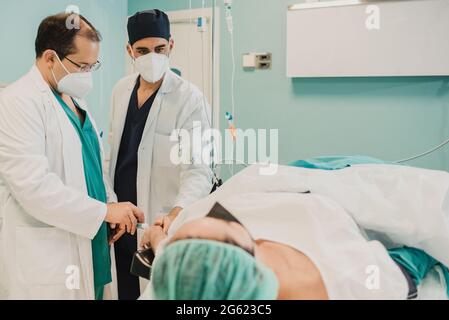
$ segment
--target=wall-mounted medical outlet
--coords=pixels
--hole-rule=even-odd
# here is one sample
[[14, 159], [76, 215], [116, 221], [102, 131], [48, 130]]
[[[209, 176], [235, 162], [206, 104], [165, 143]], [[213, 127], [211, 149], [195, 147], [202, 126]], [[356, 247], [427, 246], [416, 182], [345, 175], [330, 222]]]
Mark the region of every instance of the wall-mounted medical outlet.
[[206, 32], [207, 30], [207, 17], [200, 16], [202, 17], [198, 17], [197, 22], [198, 31], [201, 32]]
[[266, 70], [271, 69], [272, 63], [272, 54], [270, 53], [248, 53], [243, 55], [243, 68], [247, 70], [253, 70], [257, 69], [262, 70]]

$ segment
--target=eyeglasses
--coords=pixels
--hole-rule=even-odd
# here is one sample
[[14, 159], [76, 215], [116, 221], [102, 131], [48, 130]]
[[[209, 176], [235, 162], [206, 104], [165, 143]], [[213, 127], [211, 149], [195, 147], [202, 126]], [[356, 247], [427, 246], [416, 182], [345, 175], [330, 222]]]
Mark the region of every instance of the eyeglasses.
[[74, 65], [79, 68], [79, 72], [83, 73], [88, 72], [93, 72], [98, 70], [101, 66], [101, 62], [97, 61], [97, 62], [91, 65], [85, 65], [83, 66], [77, 63], [66, 57], [64, 58]]

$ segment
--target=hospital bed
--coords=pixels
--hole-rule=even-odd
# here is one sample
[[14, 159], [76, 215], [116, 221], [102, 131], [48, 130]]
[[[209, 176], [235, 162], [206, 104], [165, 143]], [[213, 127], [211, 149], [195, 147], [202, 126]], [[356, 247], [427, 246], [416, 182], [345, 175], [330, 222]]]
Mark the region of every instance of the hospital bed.
[[[254, 191], [273, 192], [301, 192], [308, 189], [327, 196], [338, 202], [349, 212], [360, 227], [369, 230], [378, 230], [380, 234], [389, 235], [389, 239], [410, 247], [416, 247], [426, 252], [440, 261], [447, 264], [448, 254], [446, 249], [449, 238], [446, 228], [447, 224], [449, 174], [444, 172], [388, 165], [379, 166], [371, 164], [356, 166], [352, 168], [337, 171], [328, 174], [321, 170], [310, 171], [303, 168], [281, 167], [274, 177], [259, 175], [260, 166], [253, 166], [245, 170], [234, 177], [223, 186], [220, 192], [250, 192]], [[447, 284], [441, 268], [437, 266], [431, 270], [423, 281], [418, 287], [418, 300], [447, 300]], [[153, 298], [151, 282], [140, 299], [146, 300]], [[357, 188], [353, 186], [362, 181], [367, 184]], [[351, 188], [346, 188], [346, 184], [350, 184]], [[404, 188], [409, 190], [402, 192]], [[413, 199], [408, 195], [414, 195]]]

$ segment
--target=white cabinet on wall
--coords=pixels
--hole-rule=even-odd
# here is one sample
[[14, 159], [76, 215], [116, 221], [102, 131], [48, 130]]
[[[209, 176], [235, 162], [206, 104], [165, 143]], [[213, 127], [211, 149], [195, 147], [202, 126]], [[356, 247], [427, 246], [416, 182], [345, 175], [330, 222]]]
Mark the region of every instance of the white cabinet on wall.
[[360, 77], [371, 76], [449, 76], [449, 0], [341, 0], [334, 1], [305, 3], [291, 6], [287, 14], [287, 77], [347, 77], [356, 76]]

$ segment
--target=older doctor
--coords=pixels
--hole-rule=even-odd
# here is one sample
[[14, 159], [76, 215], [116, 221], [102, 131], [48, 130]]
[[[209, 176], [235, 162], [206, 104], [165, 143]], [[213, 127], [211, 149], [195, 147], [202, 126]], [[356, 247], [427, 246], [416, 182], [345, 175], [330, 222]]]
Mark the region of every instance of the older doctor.
[[[37, 60], [29, 73], [3, 91], [0, 96], [0, 299], [101, 299], [105, 296], [113, 297], [111, 290], [112, 275], [109, 243], [114, 242], [125, 230], [134, 234], [138, 221], [144, 221], [143, 213], [131, 203], [105, 204], [116, 200], [111, 188], [107, 188], [102, 170], [102, 149], [94, 122], [82, 100], [92, 87], [91, 71], [98, 68], [100, 34], [83, 16], [76, 16], [80, 28], [68, 28], [66, 22], [74, 16], [59, 14], [45, 19], [40, 26], [35, 44]], [[108, 222], [116, 232], [108, 232]]]
[[[169, 68], [169, 57], [174, 45], [170, 32], [170, 23], [166, 14], [158, 10], [151, 10], [137, 13], [128, 20], [129, 43], [127, 49], [138, 72], [121, 80], [116, 86], [112, 96], [110, 141], [111, 148], [110, 174], [114, 185], [114, 189], [120, 201], [129, 201], [139, 206], [144, 212], [148, 222], [164, 225], [166, 229], [183, 208], [208, 195], [212, 188], [212, 173], [206, 161], [195, 161], [178, 165], [172, 163], [170, 155], [173, 148], [178, 148], [178, 142], [172, 141], [171, 134], [178, 129], [191, 133], [199, 128], [203, 131], [210, 129], [204, 96], [196, 87], [174, 74]], [[140, 296], [139, 279], [129, 274], [132, 257], [137, 248], [137, 238], [126, 234], [116, 244], [115, 248], [118, 278], [119, 299], [127, 300], [136, 299]], [[209, 145], [206, 138], [200, 149]], [[157, 218], [162, 213], [169, 215]], [[180, 147], [180, 152], [188, 152]]]

